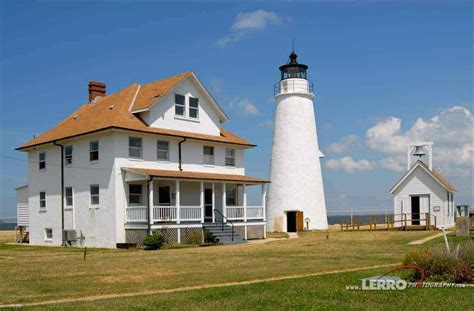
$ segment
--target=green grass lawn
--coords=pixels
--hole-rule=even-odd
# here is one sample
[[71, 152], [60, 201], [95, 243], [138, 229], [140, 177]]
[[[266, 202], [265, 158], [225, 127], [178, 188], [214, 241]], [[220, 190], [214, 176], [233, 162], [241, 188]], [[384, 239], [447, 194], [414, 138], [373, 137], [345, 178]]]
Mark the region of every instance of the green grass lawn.
[[[284, 239], [270, 243], [209, 247], [199, 247], [153, 251], [89, 249], [86, 261], [80, 248], [54, 248], [0, 244], [0, 304], [32, 302], [106, 294], [139, 292], [147, 290], [169, 289], [207, 284], [213, 284], [289, 275], [314, 273], [400, 262], [407, 251], [427, 246], [409, 246], [408, 242], [434, 234], [434, 232], [416, 232], [380, 231], [376, 232], [330, 232], [328, 240], [325, 232], [302, 233], [300, 239]], [[61, 307], [125, 308], [133, 306], [140, 308], [164, 307], [171, 308], [185, 307], [198, 308], [218, 307], [220, 303], [232, 308], [274, 307], [288, 309], [293, 304], [299, 308], [307, 308], [313, 300], [314, 307], [335, 306], [338, 300], [355, 308], [363, 308], [369, 293], [347, 292], [344, 285], [358, 285], [358, 278], [372, 276], [371, 271], [346, 273], [258, 284], [147, 296], [143, 296], [55, 306]], [[425, 297], [426, 306], [433, 305], [428, 299], [428, 291], [434, 297], [444, 297], [446, 301], [453, 299], [449, 306], [464, 309], [466, 298], [473, 298], [471, 289], [424, 289], [417, 292], [412, 290], [391, 295], [406, 295], [417, 307], [421, 302], [416, 297]], [[410, 302], [396, 302], [388, 306], [409, 307]], [[442, 238], [429, 244], [434, 247], [442, 246]], [[434, 307], [442, 306], [441, 302]]]

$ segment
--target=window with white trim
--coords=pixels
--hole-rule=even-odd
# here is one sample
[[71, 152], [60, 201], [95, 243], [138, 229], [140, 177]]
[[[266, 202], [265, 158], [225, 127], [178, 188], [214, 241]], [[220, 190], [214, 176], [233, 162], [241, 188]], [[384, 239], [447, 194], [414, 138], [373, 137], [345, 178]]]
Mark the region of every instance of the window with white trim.
[[199, 106], [198, 102], [199, 102], [198, 98], [189, 97], [189, 117], [194, 119], [198, 119], [199, 117]]
[[225, 150], [225, 165], [228, 166], [235, 166], [235, 149], [227, 148]]
[[39, 170], [42, 170], [46, 168], [46, 153], [44, 152], [40, 152], [39, 155]]
[[185, 115], [185, 96], [179, 94], [175, 94], [175, 115], [184, 117]]
[[97, 141], [91, 141], [90, 144], [90, 161], [98, 161], [99, 159], [99, 142]]
[[100, 193], [99, 185], [90, 185], [90, 204], [93, 205], [99, 205], [100, 201], [99, 191]]
[[72, 187], [66, 187], [65, 190], [65, 203], [66, 207], [72, 207], [73, 205], [73, 191]]
[[65, 164], [67, 165], [71, 165], [73, 160], [73, 146], [71, 145], [67, 146], [65, 146], [64, 151], [65, 155]]
[[169, 159], [169, 142], [167, 141], [162, 141], [158, 140], [157, 143], [157, 159], [160, 160], [164, 160], [168, 161]]
[[214, 147], [210, 146], [204, 146], [203, 149], [203, 160], [204, 164], [213, 165], [214, 165]]
[[142, 138], [136, 137], [129, 137], [129, 157], [138, 158], [142, 158]]
[[237, 201], [236, 198], [236, 188], [227, 188], [226, 191], [226, 206], [236, 206]]
[[45, 239], [48, 240], [52, 240], [53, 238], [53, 232], [52, 228], [45, 228]]
[[43, 209], [47, 208], [46, 207], [46, 192], [40, 192], [39, 195], [39, 207]]
[[129, 184], [129, 204], [142, 204], [143, 202], [143, 186], [140, 184]]

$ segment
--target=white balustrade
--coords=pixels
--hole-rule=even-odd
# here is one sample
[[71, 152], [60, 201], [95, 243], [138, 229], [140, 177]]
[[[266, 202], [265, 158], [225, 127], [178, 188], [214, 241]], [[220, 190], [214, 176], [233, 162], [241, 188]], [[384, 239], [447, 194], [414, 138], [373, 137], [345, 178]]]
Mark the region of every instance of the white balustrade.
[[181, 206], [180, 209], [180, 215], [181, 221], [201, 221], [202, 210], [202, 206]]
[[226, 209], [226, 217], [231, 220], [239, 220], [244, 219], [244, 207], [240, 206], [227, 206]]
[[148, 219], [147, 214], [147, 207], [145, 206], [129, 206], [126, 208], [127, 222], [147, 222]]
[[154, 222], [167, 221], [176, 221], [177, 217], [177, 208], [174, 206], [154, 206], [153, 209], [153, 220]]
[[263, 206], [247, 206], [247, 219], [263, 219], [264, 217], [264, 213]]

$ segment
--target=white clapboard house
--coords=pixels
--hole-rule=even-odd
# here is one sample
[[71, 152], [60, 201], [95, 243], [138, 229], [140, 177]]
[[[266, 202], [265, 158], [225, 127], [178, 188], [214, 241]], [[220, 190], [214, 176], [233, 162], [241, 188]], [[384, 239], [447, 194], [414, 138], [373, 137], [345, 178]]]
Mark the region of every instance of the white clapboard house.
[[[433, 168], [432, 161], [432, 142], [421, 142], [423, 143], [409, 144], [407, 150], [407, 171], [399, 181], [394, 185], [390, 191], [394, 199], [394, 227], [406, 227], [429, 226], [439, 228], [443, 226], [446, 228], [454, 227], [455, 223], [454, 193], [456, 189], [440, 172]], [[420, 157], [412, 166], [411, 161], [412, 157]], [[428, 155], [427, 163], [423, 162], [425, 155]]]
[[[28, 177], [29, 239], [32, 244], [60, 245], [78, 240], [82, 245], [98, 247], [116, 247], [125, 244], [139, 244], [148, 233], [160, 230], [170, 242], [181, 243], [195, 242], [203, 237], [203, 231], [208, 232], [223, 243], [265, 237], [265, 203], [266, 181], [245, 175], [244, 154], [247, 149], [256, 146], [222, 128], [220, 124], [228, 121], [228, 117], [192, 71], [185, 73], [143, 85], [134, 83], [113, 94], [106, 95], [106, 84], [89, 81], [89, 100], [55, 127], [17, 149], [28, 153]], [[247, 205], [247, 189], [252, 186], [261, 186], [261, 202], [256, 206]]]

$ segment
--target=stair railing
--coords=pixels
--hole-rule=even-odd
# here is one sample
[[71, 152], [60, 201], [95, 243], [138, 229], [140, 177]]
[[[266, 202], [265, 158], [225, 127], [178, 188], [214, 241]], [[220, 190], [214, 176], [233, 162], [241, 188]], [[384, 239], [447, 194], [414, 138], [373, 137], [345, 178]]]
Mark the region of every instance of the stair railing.
[[224, 224], [224, 219], [229, 223], [231, 224], [232, 232], [232, 241], [234, 241], [234, 224], [225, 216], [218, 210], [216, 209], [213, 210], [222, 216], [221, 225], [221, 229], [222, 233], [224, 231], [224, 227], [225, 223]]

